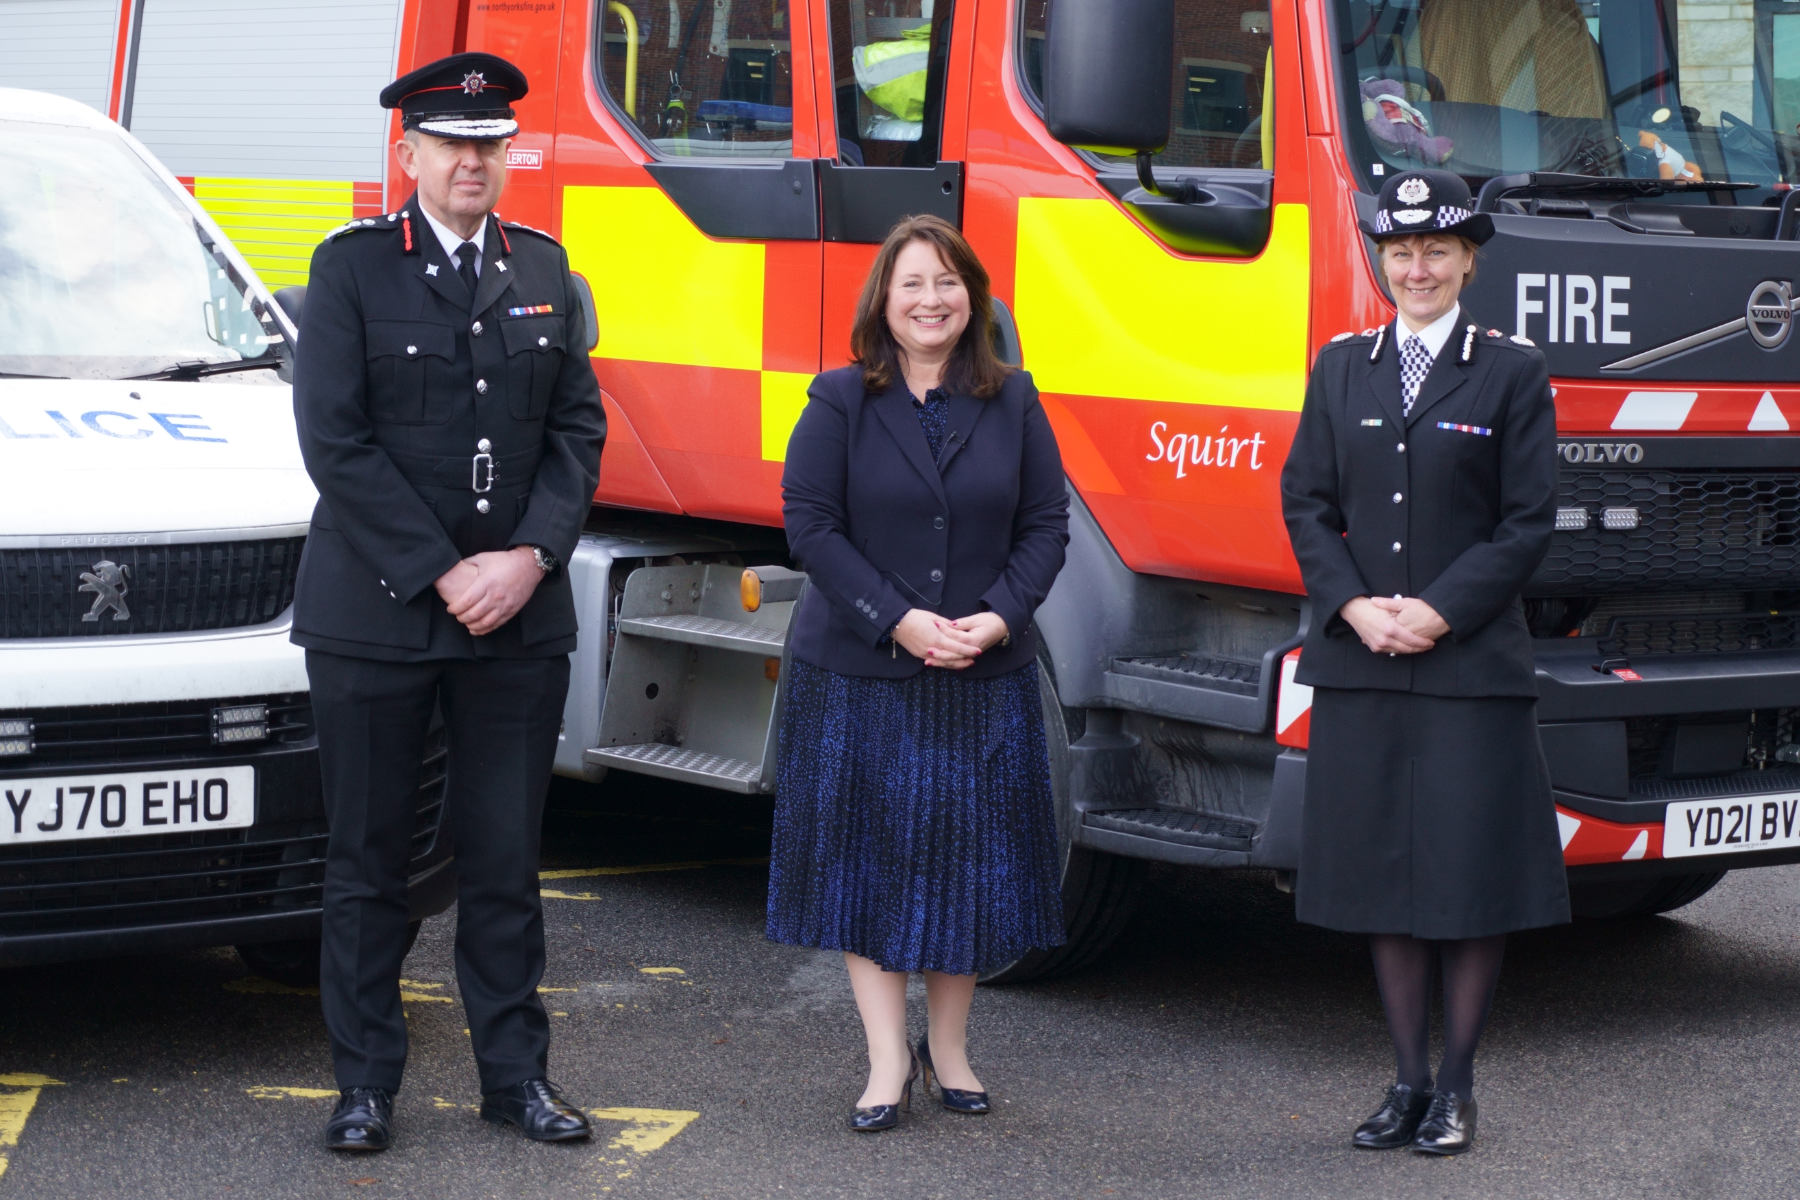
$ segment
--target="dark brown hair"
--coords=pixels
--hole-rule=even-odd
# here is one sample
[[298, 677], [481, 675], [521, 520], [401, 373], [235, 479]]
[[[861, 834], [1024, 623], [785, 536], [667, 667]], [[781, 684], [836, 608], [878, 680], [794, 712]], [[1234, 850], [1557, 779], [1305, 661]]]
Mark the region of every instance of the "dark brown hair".
[[971, 304], [970, 320], [947, 362], [943, 384], [950, 391], [988, 398], [997, 392], [1013, 368], [1001, 362], [993, 348], [990, 280], [971, 246], [954, 226], [936, 215], [903, 216], [880, 246], [859, 300], [851, 332], [852, 361], [862, 367], [865, 387], [875, 393], [886, 389], [901, 376], [901, 352], [886, 321], [887, 296], [898, 254], [911, 242], [923, 242], [934, 248], [945, 266], [961, 278]]

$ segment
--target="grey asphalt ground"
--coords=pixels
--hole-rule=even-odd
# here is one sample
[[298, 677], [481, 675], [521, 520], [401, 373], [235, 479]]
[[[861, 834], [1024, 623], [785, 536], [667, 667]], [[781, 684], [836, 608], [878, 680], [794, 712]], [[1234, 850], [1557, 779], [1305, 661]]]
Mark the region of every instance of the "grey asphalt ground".
[[1364, 948], [1358, 941], [1297, 925], [1267, 877], [1158, 870], [1128, 935], [1096, 970], [1043, 985], [981, 989], [971, 1033], [975, 1062], [997, 1103], [993, 1116], [970, 1119], [918, 1104], [899, 1130], [870, 1138], [841, 1127], [862, 1083], [861, 1039], [839, 958], [762, 940], [767, 806], [673, 789], [556, 788], [545, 863], [547, 878], [554, 1078], [598, 1117], [591, 1143], [542, 1147], [483, 1123], [451, 966], [451, 917], [431, 921], [407, 964], [412, 1057], [393, 1151], [349, 1160], [319, 1148], [331, 1081], [316, 999], [251, 978], [227, 950], [0, 971], [0, 1200], [105, 1197], [694, 1197], [1713, 1197], [1789, 1199], [1800, 1193], [1795, 1035], [1800, 1034], [1800, 867], [1736, 873], [1701, 901], [1669, 917], [1516, 937], [1478, 1070], [1479, 1148], [1457, 1161], [1352, 1151], [1347, 1134], [1378, 1098], [1392, 1068]]

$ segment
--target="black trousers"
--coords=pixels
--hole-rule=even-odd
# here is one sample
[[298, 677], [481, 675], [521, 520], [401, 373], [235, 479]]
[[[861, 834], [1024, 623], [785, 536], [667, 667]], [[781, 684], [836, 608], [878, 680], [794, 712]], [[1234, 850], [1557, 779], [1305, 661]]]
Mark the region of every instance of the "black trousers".
[[567, 655], [526, 659], [456, 659], [404, 664], [307, 651], [306, 660], [318, 733], [329, 839], [323, 901], [322, 1004], [338, 1085], [399, 1089], [408, 1044], [398, 985], [408, 926], [407, 877], [421, 758], [434, 707], [441, 706], [448, 734], [445, 831], [452, 837], [458, 881], [456, 972], [484, 1093], [547, 1074], [548, 1020], [537, 991], [544, 969], [544, 937], [538, 878], [542, 816], [570, 669]]

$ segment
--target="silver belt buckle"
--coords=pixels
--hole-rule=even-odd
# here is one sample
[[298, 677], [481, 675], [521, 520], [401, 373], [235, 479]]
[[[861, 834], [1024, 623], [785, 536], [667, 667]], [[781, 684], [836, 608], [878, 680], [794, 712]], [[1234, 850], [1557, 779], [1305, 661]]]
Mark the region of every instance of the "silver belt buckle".
[[487, 453], [478, 453], [471, 458], [471, 490], [478, 494], [491, 491], [496, 474], [492, 455]]

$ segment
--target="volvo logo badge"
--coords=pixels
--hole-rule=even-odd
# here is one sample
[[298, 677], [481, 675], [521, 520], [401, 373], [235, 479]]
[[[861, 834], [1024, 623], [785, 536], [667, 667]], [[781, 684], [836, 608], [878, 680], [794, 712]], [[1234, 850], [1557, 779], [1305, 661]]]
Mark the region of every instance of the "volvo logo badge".
[[1565, 442], [1559, 444], [1558, 453], [1563, 460], [1571, 465], [1586, 464], [1640, 464], [1644, 456], [1644, 446], [1638, 443]]
[[1746, 313], [1748, 331], [1757, 344], [1766, 350], [1775, 350], [1783, 345], [1791, 333], [1794, 313], [1793, 286], [1790, 282], [1767, 280], [1758, 284], [1749, 297]]
[[96, 596], [91, 610], [82, 617], [83, 622], [96, 622], [109, 608], [113, 613], [113, 621], [129, 620], [130, 614], [123, 597], [128, 590], [128, 568], [104, 559], [94, 564], [92, 572], [83, 572], [80, 576], [83, 584], [76, 590], [81, 593], [92, 593]]

